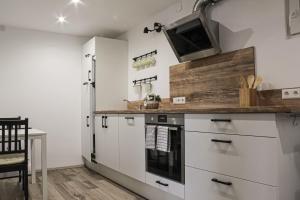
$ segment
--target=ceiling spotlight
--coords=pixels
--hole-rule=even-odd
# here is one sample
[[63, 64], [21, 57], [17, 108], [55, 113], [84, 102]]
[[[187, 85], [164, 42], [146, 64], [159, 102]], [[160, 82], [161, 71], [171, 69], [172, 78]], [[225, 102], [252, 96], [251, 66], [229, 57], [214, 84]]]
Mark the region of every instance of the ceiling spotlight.
[[75, 5], [81, 4], [83, 2], [80, 0], [71, 0], [71, 3]]
[[66, 17], [64, 16], [60, 16], [57, 18], [57, 22], [62, 24], [67, 22], [66, 19]]

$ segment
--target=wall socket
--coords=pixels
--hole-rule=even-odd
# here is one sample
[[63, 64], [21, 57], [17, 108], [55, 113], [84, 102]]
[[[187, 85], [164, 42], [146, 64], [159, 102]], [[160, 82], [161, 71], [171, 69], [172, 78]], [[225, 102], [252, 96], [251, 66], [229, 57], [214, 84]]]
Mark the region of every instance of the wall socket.
[[186, 102], [186, 97], [174, 97], [173, 100], [173, 104], [185, 104]]
[[282, 89], [282, 99], [299, 99], [300, 97], [300, 88], [290, 88], [286, 89]]

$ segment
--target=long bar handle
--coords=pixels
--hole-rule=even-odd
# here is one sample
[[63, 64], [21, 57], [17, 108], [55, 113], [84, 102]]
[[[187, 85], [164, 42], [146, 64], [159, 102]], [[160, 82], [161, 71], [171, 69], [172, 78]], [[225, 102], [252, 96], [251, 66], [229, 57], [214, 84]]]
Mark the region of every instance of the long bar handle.
[[216, 183], [225, 185], [230, 186], [234, 185], [230, 182], [221, 181], [216, 178], [212, 178], [214, 179], [211, 179], [211, 181]]
[[86, 126], [89, 127], [90, 126], [89, 123], [89, 116], [86, 116]]
[[167, 187], [169, 186], [169, 184], [160, 182], [161, 181], [156, 181], [156, 183], [164, 186]]
[[230, 119], [211, 119], [211, 122], [225, 122], [229, 123], [233, 121]]
[[91, 81], [91, 76], [90, 78], [91, 70], [89, 70], [88, 73], [88, 81]]
[[211, 139], [211, 142], [220, 143], [232, 144], [232, 141], [230, 140], [223, 140], [215, 139]]

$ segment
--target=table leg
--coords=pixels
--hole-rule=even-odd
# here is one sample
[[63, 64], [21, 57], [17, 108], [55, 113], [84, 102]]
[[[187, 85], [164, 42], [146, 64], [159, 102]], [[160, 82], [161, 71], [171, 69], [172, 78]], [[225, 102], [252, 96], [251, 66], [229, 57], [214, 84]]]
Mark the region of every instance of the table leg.
[[46, 135], [43, 135], [41, 139], [41, 153], [42, 175], [42, 184], [43, 196], [43, 200], [47, 200], [48, 193], [47, 188], [48, 188], [47, 183], [47, 140]]
[[36, 165], [35, 167], [36, 163], [36, 153], [35, 140], [33, 139], [31, 139], [31, 172], [32, 184], [35, 184], [36, 182]]

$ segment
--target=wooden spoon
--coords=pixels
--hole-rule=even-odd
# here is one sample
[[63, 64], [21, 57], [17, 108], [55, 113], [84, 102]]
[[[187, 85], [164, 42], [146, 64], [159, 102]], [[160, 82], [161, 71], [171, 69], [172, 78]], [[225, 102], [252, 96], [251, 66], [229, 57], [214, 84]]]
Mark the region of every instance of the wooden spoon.
[[247, 82], [244, 76], [240, 76], [240, 87], [243, 88], [247, 88], [248, 86]]
[[250, 89], [253, 88], [253, 84], [255, 80], [255, 76], [253, 75], [249, 75], [247, 78], [248, 85], [248, 89], [249, 87]]
[[253, 89], [257, 89], [257, 87], [261, 84], [263, 80], [261, 76], [257, 76], [253, 85]]

